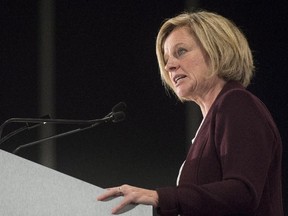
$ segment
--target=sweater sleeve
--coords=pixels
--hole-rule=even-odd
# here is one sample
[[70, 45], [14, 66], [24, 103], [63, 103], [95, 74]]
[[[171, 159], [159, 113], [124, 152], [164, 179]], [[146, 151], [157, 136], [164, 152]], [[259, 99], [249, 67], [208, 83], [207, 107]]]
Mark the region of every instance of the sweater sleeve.
[[[275, 148], [275, 136], [272, 121], [269, 113], [263, 104], [252, 95], [245, 91], [239, 91], [235, 90], [222, 96], [213, 111], [215, 114], [213, 118], [215, 131], [211, 132], [217, 155], [221, 166], [222, 180], [200, 185], [193, 183], [182, 184], [177, 187], [158, 188], [159, 202], [158, 213], [162, 215], [176, 215], [181, 214], [186, 215], [227, 215], [232, 214], [238, 215], [251, 213], [258, 207], [267, 179], [268, 172], [273, 156]], [[191, 172], [196, 172], [196, 170], [191, 170]]]

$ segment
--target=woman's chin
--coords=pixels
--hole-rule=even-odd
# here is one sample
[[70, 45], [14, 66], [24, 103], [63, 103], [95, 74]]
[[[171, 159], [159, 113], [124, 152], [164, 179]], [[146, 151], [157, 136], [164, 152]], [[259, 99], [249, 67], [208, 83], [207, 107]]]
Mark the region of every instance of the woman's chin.
[[179, 98], [182, 100], [188, 100], [188, 98], [191, 98], [191, 92], [186, 89], [177, 89], [176, 92], [176, 94], [178, 97]]

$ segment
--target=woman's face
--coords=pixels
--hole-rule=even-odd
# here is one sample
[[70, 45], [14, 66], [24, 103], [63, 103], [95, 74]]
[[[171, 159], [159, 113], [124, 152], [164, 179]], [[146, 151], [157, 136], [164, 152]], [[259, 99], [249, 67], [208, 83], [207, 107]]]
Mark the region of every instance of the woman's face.
[[210, 66], [209, 68], [209, 59], [206, 53], [202, 47], [200, 43], [189, 31], [188, 27], [180, 27], [173, 30], [169, 35], [164, 43], [164, 53], [165, 69], [169, 74], [173, 89], [177, 96], [180, 98], [188, 100], [195, 100], [207, 91], [207, 88], [209, 88], [209, 83], [207, 78], [209, 75]]

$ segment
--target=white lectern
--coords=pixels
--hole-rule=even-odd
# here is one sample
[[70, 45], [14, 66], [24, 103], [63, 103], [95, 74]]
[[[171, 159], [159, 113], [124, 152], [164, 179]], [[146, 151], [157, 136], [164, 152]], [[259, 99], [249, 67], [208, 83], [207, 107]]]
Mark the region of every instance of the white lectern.
[[[111, 209], [120, 201], [121, 197], [116, 198], [112, 200], [104, 202], [97, 201], [96, 197], [105, 190], [80, 180], [51, 169], [1, 150], [0, 151], [0, 216], [72, 216], [76, 215], [83, 216], [104, 216], [111, 215]], [[143, 205], [130, 205], [119, 215], [132, 216], [152, 216], [152, 207]]]

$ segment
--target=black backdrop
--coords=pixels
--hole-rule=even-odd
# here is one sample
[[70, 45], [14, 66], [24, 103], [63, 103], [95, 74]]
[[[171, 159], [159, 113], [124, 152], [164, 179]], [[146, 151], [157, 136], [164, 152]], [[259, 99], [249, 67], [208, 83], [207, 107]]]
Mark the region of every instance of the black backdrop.
[[[56, 153], [56, 169], [102, 187], [125, 183], [151, 188], [175, 184], [179, 167], [184, 159], [188, 143], [185, 137], [185, 106], [172, 97], [167, 96], [159, 77], [155, 53], [155, 38], [160, 25], [164, 18], [171, 17], [182, 11], [187, 7], [184, 1], [131, 1], [62, 1], [55, 1], [55, 112], [52, 117], [59, 118], [88, 119], [99, 118], [107, 114], [114, 105], [120, 101], [125, 101], [128, 105], [126, 121], [116, 124], [103, 125], [94, 129], [57, 140]], [[288, 127], [287, 76], [287, 2], [264, 0], [260, 1], [230, 0], [217, 1], [203, 0], [198, 3], [199, 8], [217, 12], [231, 19], [240, 26], [247, 36], [255, 57], [257, 72], [252, 84], [249, 89], [267, 105], [273, 115], [282, 135], [284, 148], [284, 179], [286, 179]], [[0, 0], [0, 54], [1, 71], [0, 88], [0, 118], [1, 122], [11, 117], [39, 117], [39, 87], [38, 83], [39, 69], [39, 35], [38, 30], [39, 20], [38, 1], [34, 0], [26, 1]], [[29, 140], [31, 132], [5, 144], [0, 148], [10, 151], [24, 140]], [[39, 162], [38, 147], [22, 150], [20, 155], [34, 161]], [[284, 180], [284, 194], [287, 201], [287, 185]], [[68, 128], [57, 128], [60, 131]]]

